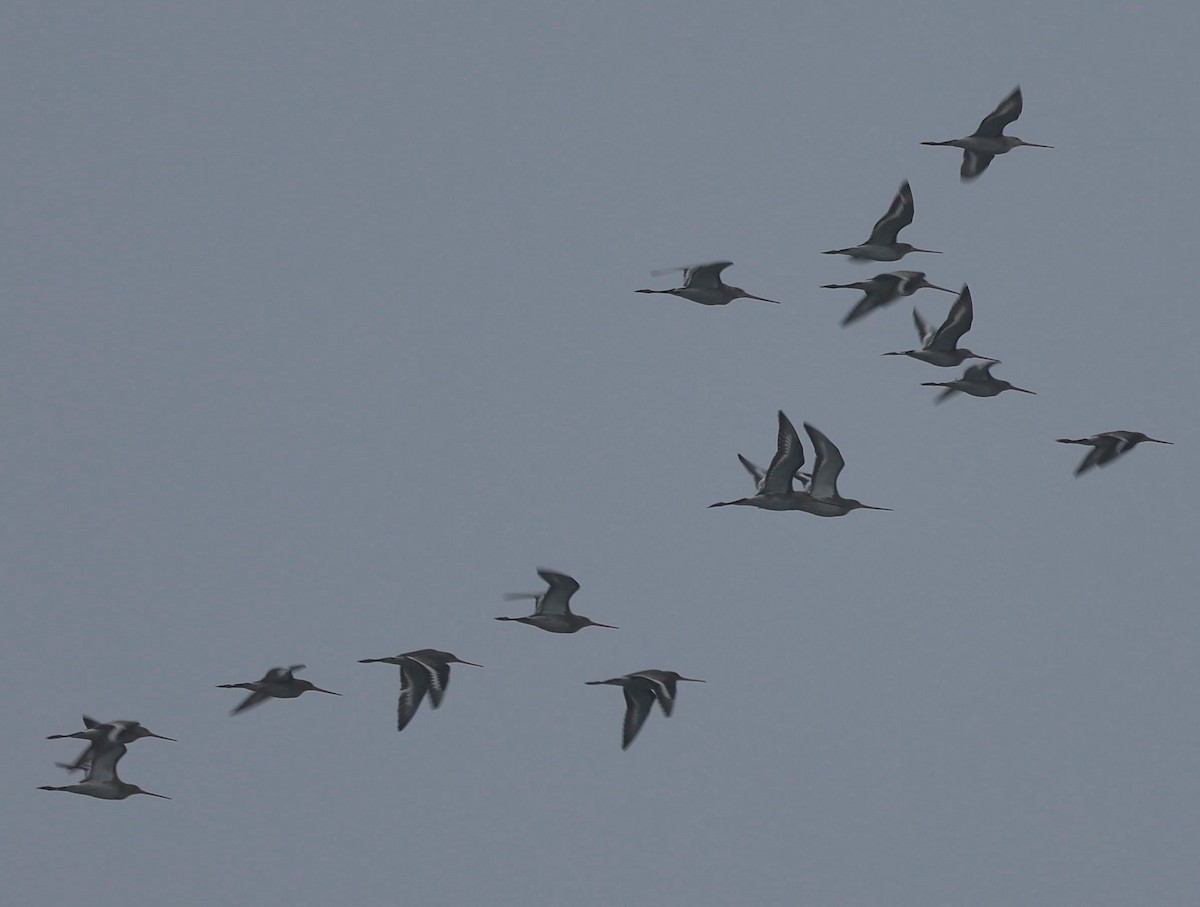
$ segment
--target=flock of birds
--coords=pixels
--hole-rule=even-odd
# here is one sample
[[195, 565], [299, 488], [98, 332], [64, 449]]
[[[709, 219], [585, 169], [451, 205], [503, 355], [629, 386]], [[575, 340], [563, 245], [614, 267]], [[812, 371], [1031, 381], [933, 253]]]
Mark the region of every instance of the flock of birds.
[[[816, 458], [811, 473], [802, 472], [805, 460], [803, 444], [791, 420], [780, 410], [775, 455], [765, 470], [739, 454], [738, 459], [756, 483], [752, 496], [715, 503], [709, 507], [746, 506], [775, 511], [800, 511], [823, 517], [840, 517], [856, 509], [889, 510], [841, 496], [836, 483], [845, 463], [839, 448], [814, 425], [803, 423]], [[1000, 360], [975, 353], [959, 344], [973, 323], [973, 299], [965, 283], [940, 326], [932, 330], [915, 309], [913, 315], [920, 347], [883, 355], [903, 355], [937, 367], [958, 367], [968, 360], [980, 360], [955, 380], [922, 383], [943, 389], [935, 403], [960, 393], [987, 398], [1008, 390], [1035, 393], [990, 375]], [[85, 729], [47, 739], [85, 739], [89, 746], [72, 762], [55, 764], [70, 772], [85, 771], [82, 782], [39, 789], [75, 793], [108, 800], [122, 800], [135, 794], [171, 799], [120, 780], [116, 768], [131, 743], [147, 737], [173, 741], [132, 720], [100, 722], [84, 714]], [[451, 664], [478, 665], [441, 650], [421, 649], [389, 657], [361, 659], [360, 663], [385, 663], [399, 666], [400, 688], [397, 711], [397, 732], [406, 729], [427, 694], [432, 708], [440, 707], [448, 685]], [[1018, 86], [967, 137], [921, 144], [962, 148], [961, 180], [977, 179], [997, 156], [1020, 146], [1050, 148], [1004, 134], [1004, 129], [1021, 115], [1023, 100]], [[671, 716], [679, 682], [705, 682], [673, 671], [650, 669], [587, 684], [621, 686], [626, 703], [621, 748], [632, 744], [657, 700], [664, 715]], [[569, 634], [590, 626], [618, 629], [572, 612], [569, 602], [581, 585], [567, 574], [542, 568], [537, 571], [548, 587], [540, 592], [506, 594], [505, 600], [534, 600], [534, 613], [521, 617], [496, 617], [501, 621], [516, 621], [551, 633]], [[896, 262], [911, 252], [940, 253], [898, 241], [899, 232], [912, 223], [915, 208], [911, 186], [906, 180], [864, 243], [824, 253], [844, 255], [855, 261]], [[740, 298], [779, 303], [722, 282], [721, 275], [733, 262], [720, 261], [653, 272], [657, 275], [683, 271], [682, 287], [635, 292], [673, 295], [705, 306], [725, 305]], [[841, 322], [844, 326], [921, 289], [952, 290], [930, 283], [921, 271], [895, 271], [852, 283], [823, 285], [828, 289], [855, 289], [864, 293]], [[309, 691], [340, 695], [294, 675], [306, 666], [273, 667], [259, 680], [217, 686], [251, 691], [230, 713], [235, 715], [269, 699], [293, 699]], [[1107, 464], [1143, 442], [1171, 444], [1137, 431], [1106, 431], [1085, 438], [1056, 440], [1091, 448], [1075, 470], [1075, 476]]]

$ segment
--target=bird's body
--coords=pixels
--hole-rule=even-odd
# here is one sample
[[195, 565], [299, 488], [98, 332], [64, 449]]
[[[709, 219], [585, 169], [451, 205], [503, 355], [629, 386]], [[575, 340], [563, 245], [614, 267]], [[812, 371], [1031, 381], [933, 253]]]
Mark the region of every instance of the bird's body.
[[965, 283], [957, 298], [952, 305], [945, 321], [936, 330], [932, 330], [921, 317], [915, 308], [913, 312], [914, 323], [922, 344], [920, 349], [891, 352], [882, 355], [903, 355], [938, 367], [956, 367], [968, 359], [975, 358], [996, 362], [996, 360], [976, 354], [969, 350], [958, 346], [959, 341], [971, 329], [973, 322], [973, 300], [968, 287]]
[[114, 744], [97, 755], [92, 761], [84, 780], [75, 784], [60, 786], [42, 786], [38, 789], [76, 793], [106, 800], [122, 800], [134, 794], [142, 794], [165, 799], [171, 798], [145, 791], [136, 785], [125, 783], [117, 775], [116, 764], [125, 754], [128, 748], [123, 744]]
[[861, 290], [864, 295], [841, 321], [843, 327], [853, 323], [876, 309], [889, 304], [899, 298], [911, 296], [921, 288], [930, 288], [952, 293], [953, 291], [927, 282], [924, 272], [914, 271], [898, 271], [877, 275], [869, 280], [843, 284], [823, 285], [823, 288], [845, 288]]
[[573, 633], [587, 626], [594, 626], [617, 629], [613, 626], [595, 622], [586, 617], [572, 613], [569, 606], [569, 600], [580, 587], [579, 583], [568, 575], [538, 567], [537, 574], [548, 583], [548, 588], [540, 593], [509, 593], [504, 595], [504, 601], [531, 599], [535, 602], [535, 614], [523, 617], [497, 617], [496, 620], [521, 622], [553, 633]]
[[724, 284], [720, 277], [721, 272], [733, 263], [729, 261], [714, 262], [661, 270], [652, 272], [654, 276], [681, 271], [684, 275], [682, 287], [662, 290], [646, 289], [637, 290], [638, 293], [674, 295], [702, 305], [713, 306], [726, 305], [735, 299], [746, 298], [778, 304], [778, 301], [756, 296], [736, 287]]
[[421, 649], [386, 658], [360, 659], [360, 663], [387, 663], [399, 666], [401, 686], [397, 712], [397, 731], [402, 731], [412, 719], [423, 698], [428, 692], [432, 708], [439, 708], [450, 679], [450, 665], [454, 663], [481, 666], [458, 658], [449, 652], [430, 649]]
[[967, 137], [936, 142], [927, 141], [920, 144], [935, 146], [950, 146], [963, 149], [964, 155], [959, 177], [965, 182], [977, 177], [985, 171], [994, 157], [1021, 146], [1047, 148], [1053, 147], [1026, 142], [1019, 138], [1003, 134], [1003, 129], [1019, 117], [1023, 108], [1023, 101], [1019, 85], [981, 122], [975, 133]]
[[1139, 432], [1120, 430], [1100, 433], [1083, 439], [1057, 439], [1058, 443], [1086, 445], [1092, 448], [1074, 471], [1076, 477], [1093, 468], [1104, 466], [1141, 443], [1148, 442], [1163, 444], [1173, 444], [1173, 442], [1158, 440]]
[[868, 240], [857, 246], [827, 251], [823, 254], [842, 254], [859, 261], [898, 261], [911, 251], [939, 254], [933, 250], [920, 249], [909, 244], [896, 241], [899, 231], [912, 223], [915, 207], [910, 185], [906, 179], [902, 184], [889, 209], [876, 223]]
[[251, 694], [235, 707], [230, 714], [237, 714], [270, 698], [296, 698], [309, 690], [340, 696], [341, 694], [317, 687], [310, 682], [293, 676], [294, 671], [304, 669], [305, 665], [300, 664], [287, 667], [276, 667], [271, 669], [258, 681], [217, 685], [217, 687], [229, 689], [238, 688], [250, 690]]
[[90, 744], [73, 763], [55, 763], [60, 767], [70, 771], [85, 770], [97, 756], [106, 750], [119, 745], [125, 745], [145, 737], [151, 737], [176, 742], [173, 738], [158, 735], [136, 721], [128, 720], [120, 720], [102, 723], [84, 714], [85, 730], [67, 734], [48, 735], [47, 739], [80, 739], [89, 740]]
[[655, 700], [657, 700], [664, 714], [669, 717], [672, 713], [676, 692], [676, 686], [678, 681], [699, 682], [705, 681], [685, 677], [673, 671], [649, 669], [607, 680], [587, 682], [588, 685], [617, 685], [623, 688], [626, 704], [623, 726], [622, 749], [626, 749], [631, 744], [643, 725]]
[[978, 397], [993, 397], [1006, 390], [1012, 390], [1032, 395], [1036, 392], [1017, 387], [1004, 380], [995, 378], [990, 374], [990, 370], [997, 364], [994, 360], [970, 366], [959, 379], [946, 382], [922, 382], [923, 386], [935, 386], [946, 388], [936, 399], [935, 403], [940, 403], [959, 392]]
[[804, 461], [803, 448], [796, 429], [781, 410], [778, 417], [777, 451], [762, 480], [757, 483], [757, 493], [753, 496], [725, 502], [713, 503], [710, 507], [749, 506], [772, 511], [801, 511], [824, 517], [843, 516], [855, 509], [889, 510], [842, 497], [837, 490], [837, 480], [845, 464], [838, 448], [820, 431], [806, 422], [804, 426], [814, 446], [816, 462], [806, 491], [794, 490], [792, 482]]

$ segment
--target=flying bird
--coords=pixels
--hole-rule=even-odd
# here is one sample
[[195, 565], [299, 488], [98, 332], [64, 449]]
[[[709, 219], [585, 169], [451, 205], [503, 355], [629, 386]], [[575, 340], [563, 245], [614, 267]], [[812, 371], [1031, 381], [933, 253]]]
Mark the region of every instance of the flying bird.
[[996, 360], [969, 366], [959, 379], [946, 382], [922, 382], [923, 386], [942, 387], [946, 389], [935, 399], [935, 403], [940, 403], [960, 392], [979, 397], [993, 397], [1006, 390], [1013, 390], [1028, 394], [1035, 394], [1035, 392], [1017, 387], [1004, 380], [995, 378], [990, 373], [990, 369], [999, 364]]
[[837, 480], [845, 464], [840, 451], [823, 433], [808, 423], [803, 423], [815, 450], [816, 462], [806, 491], [793, 489], [792, 481], [804, 462], [804, 451], [797, 432], [786, 415], [780, 410], [778, 416], [777, 451], [761, 482], [755, 495], [731, 501], [714, 503], [708, 507], [746, 506], [775, 511], [801, 511], [824, 517], [843, 516], [855, 509], [890, 510], [863, 504], [859, 501], [842, 497], [837, 490]]
[[684, 677], [676, 672], [650, 669], [606, 680], [585, 682], [589, 685], [617, 685], [623, 688], [626, 705], [623, 727], [622, 750], [627, 749], [639, 732], [645, 721], [656, 699], [664, 714], [669, 717], [673, 711], [677, 681], [706, 682], [698, 679]]
[[959, 340], [971, 329], [973, 322], [973, 302], [969, 288], [965, 283], [959, 295], [952, 305], [945, 321], [935, 330], [931, 330], [914, 307], [914, 323], [922, 344], [921, 349], [891, 352], [882, 355], [904, 355], [940, 367], [954, 367], [971, 358], [984, 359], [993, 362], [997, 360], [975, 354], [968, 349], [958, 347]]
[[861, 290], [865, 294], [841, 321], [843, 327], [855, 322], [876, 309], [889, 304], [899, 298], [911, 296], [921, 288], [930, 288], [952, 293], [956, 291], [935, 285], [927, 281], [925, 273], [918, 271], [897, 271], [877, 275], [869, 280], [843, 284], [822, 285], [824, 289], [845, 288]]
[[92, 762], [84, 780], [78, 783], [62, 786], [40, 786], [38, 789], [69, 792], [107, 800], [122, 800], [134, 794], [141, 794], [166, 799], [172, 799], [163, 795], [149, 792], [135, 785], [124, 782], [118, 777], [116, 766], [128, 749], [125, 744], [117, 744], [98, 754]]
[[1050, 148], [1054, 146], [1026, 142], [1019, 138], [1003, 134], [1004, 128], [1017, 119], [1022, 111], [1023, 103], [1021, 89], [1018, 85], [992, 112], [985, 117], [972, 135], [963, 138], [937, 142], [925, 141], [920, 144], [935, 146], [951, 146], [961, 148], [964, 152], [960, 175], [962, 181], [971, 181], [987, 169], [995, 155], [1003, 154], [1019, 146]]
[[238, 688], [252, 690], [251, 694], [230, 711], [231, 715], [237, 714], [270, 698], [296, 698], [308, 690], [340, 696], [342, 694], [317, 687], [307, 680], [294, 678], [293, 672], [304, 669], [306, 665], [299, 664], [286, 667], [273, 667], [258, 681], [217, 685], [217, 687], [229, 689]]
[[1083, 439], [1057, 439], [1058, 443], [1086, 445], [1092, 447], [1073, 473], [1077, 477], [1094, 467], [1103, 466], [1129, 451], [1142, 442], [1149, 442], [1161, 444], [1174, 444], [1172, 442], [1154, 439], [1140, 432], [1128, 431], [1113, 431], [1100, 433]]
[[643, 289], [635, 291], [641, 293], [674, 295], [704, 305], [711, 306], [726, 305], [737, 298], [747, 298], [779, 304], [776, 300], [768, 299], [748, 293], [742, 289], [724, 284], [720, 277], [722, 271], [733, 264], [729, 260], [652, 271], [652, 276], [660, 276], [668, 273], [683, 272], [683, 287], [663, 290]]
[[889, 209], [876, 223], [869, 238], [863, 243], [857, 246], [827, 251], [823, 254], [844, 254], [854, 260], [897, 261], [910, 252], [926, 252], [934, 254], [941, 254], [932, 250], [920, 249], [907, 243], [897, 242], [898, 232], [912, 222], [915, 208], [910, 185], [906, 179], [902, 184]]
[[439, 708], [449, 682], [451, 664], [462, 664], [483, 667], [477, 664], [462, 660], [448, 652], [431, 649], [421, 649], [386, 658], [360, 659], [360, 663], [386, 663], [398, 665], [400, 670], [400, 691], [397, 713], [397, 731], [402, 731], [411, 721], [424, 697], [428, 692], [432, 708]]
[[86, 729], [68, 734], [48, 735], [47, 739], [81, 739], [89, 741], [89, 745], [73, 763], [55, 763], [70, 772], [87, 769], [94, 759], [106, 750], [119, 745], [124, 745], [145, 737], [151, 737], [176, 742], [175, 738], [169, 738], [151, 731], [139, 722], [130, 720], [120, 720], [102, 723], [84, 714], [82, 718]]
[[617, 629], [611, 625], [602, 624], [571, 612], [568, 601], [580, 587], [579, 583], [568, 575], [539, 567], [536, 572], [549, 585], [545, 591], [538, 593], [507, 593], [502, 597], [507, 601], [531, 599], [535, 602], [535, 613], [525, 617], [497, 617], [496, 620], [521, 622], [553, 633], [574, 633], [586, 626], [593, 626]]

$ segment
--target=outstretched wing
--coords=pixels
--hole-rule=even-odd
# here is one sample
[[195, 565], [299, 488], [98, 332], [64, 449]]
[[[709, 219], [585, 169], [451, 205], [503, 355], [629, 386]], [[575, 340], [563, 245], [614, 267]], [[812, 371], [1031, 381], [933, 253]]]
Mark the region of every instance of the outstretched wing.
[[808, 491], [814, 498], [834, 498], [838, 497], [837, 480], [845, 464], [838, 448], [819, 430], [808, 423], [803, 424], [814, 446], [816, 461], [811, 482]]
[[426, 692], [430, 688], [428, 671], [424, 670], [419, 666], [410, 668], [411, 662], [407, 662], [400, 666], [401, 687], [398, 699], [397, 712], [397, 732], [402, 731], [410, 722], [415, 714]]
[[1023, 106], [1023, 101], [1020, 88], [1018, 85], [996, 108], [983, 119], [973, 137], [999, 137], [1006, 126], [1014, 121], [1020, 116]]
[[646, 720], [655, 697], [650, 688], [639, 686], [625, 686], [624, 693], [627, 707], [624, 718], [623, 728], [622, 749], [626, 749], [632, 743]]
[[255, 706], [263, 702], [271, 697], [266, 693], [261, 691], [254, 691], [233, 709], [231, 710], [230, 714], [235, 715]]
[[804, 464], [804, 453], [799, 437], [793, 425], [783, 412], [779, 410], [778, 417], [777, 450], [763, 478], [760, 494], [787, 493], [793, 492], [793, 481], [795, 474]]
[[549, 584], [549, 588], [537, 601], [536, 614], [570, 614], [569, 601], [572, 595], [579, 590], [580, 585], [573, 577], [543, 568], [537, 568], [538, 575]]
[[109, 783], [120, 780], [117, 775], [116, 766], [118, 761], [125, 755], [127, 748], [124, 744], [118, 744], [96, 754], [92, 761], [84, 782], [92, 782]]
[[876, 223], [868, 240], [868, 244], [890, 245], [896, 242], [896, 238], [900, 230], [909, 225], [913, 219], [915, 208], [910, 184], [906, 179], [902, 184], [889, 209]]
[[973, 323], [973, 301], [968, 287], [965, 283], [960, 293], [952, 305], [946, 320], [936, 331], [926, 344], [926, 348], [947, 351], [956, 349], [962, 336], [970, 330]]
[[976, 178], [986, 170], [994, 158], [993, 154], [970, 150], [964, 150], [964, 156], [960, 171], [960, 179], [965, 182]]

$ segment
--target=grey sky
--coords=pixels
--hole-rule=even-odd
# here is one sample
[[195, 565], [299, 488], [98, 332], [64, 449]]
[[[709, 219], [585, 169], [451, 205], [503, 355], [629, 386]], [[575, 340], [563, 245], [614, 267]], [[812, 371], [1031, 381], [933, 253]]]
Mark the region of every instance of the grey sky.
[[[5, 304], [0, 342], [5, 620], [4, 887], [15, 904], [287, 905], [345, 903], [946, 905], [1180, 905], [1200, 889], [1197, 753], [1197, 350], [1196, 5], [873, 3], [805, 10], [788, 3], [447, 4], [10, 4], [0, 16]], [[975, 294], [971, 348], [1004, 360], [996, 374], [1039, 393], [933, 403], [925, 382], [959, 374], [879, 354], [912, 346], [911, 304], [940, 321], [952, 297], [928, 290], [841, 330], [853, 293], [818, 289], [898, 267]], [[705, 507], [752, 491], [734, 455], [770, 461], [778, 408], [825, 431], [847, 458], [841, 493], [895, 510], [831, 519]], [[74, 729], [81, 714], [138, 720], [182, 742], [138, 741], [120, 766], [124, 779], [175, 799], [112, 803], [43, 792], [75, 745], [41, 738]], [[444, 706], [393, 732], [397, 671], [354, 662], [429, 646], [487, 666], [456, 668]], [[538, 588], [537, 565], [574, 574], [579, 612], [622, 628], [559, 637], [491, 618], [521, 612], [502, 592]], [[957, 151], [918, 144], [965, 135], [1019, 82], [1026, 110], [1010, 132], [1056, 149], [1017, 149], [964, 187]], [[653, 666], [708, 680], [682, 689], [673, 718], [653, 713], [634, 746], [620, 751], [621, 694], [594, 681]], [[876, 268], [819, 254], [861, 241], [907, 177], [917, 217], [902, 239], [945, 252]], [[740, 301], [716, 310], [632, 290], [672, 285], [650, 269], [725, 257], [727, 281], [785, 304]], [[230, 719], [240, 694], [212, 688], [302, 661], [309, 680], [345, 695], [275, 702]], [[1126, 427], [1167, 439], [1075, 481], [1070, 473], [1085, 451], [1053, 440]]]

